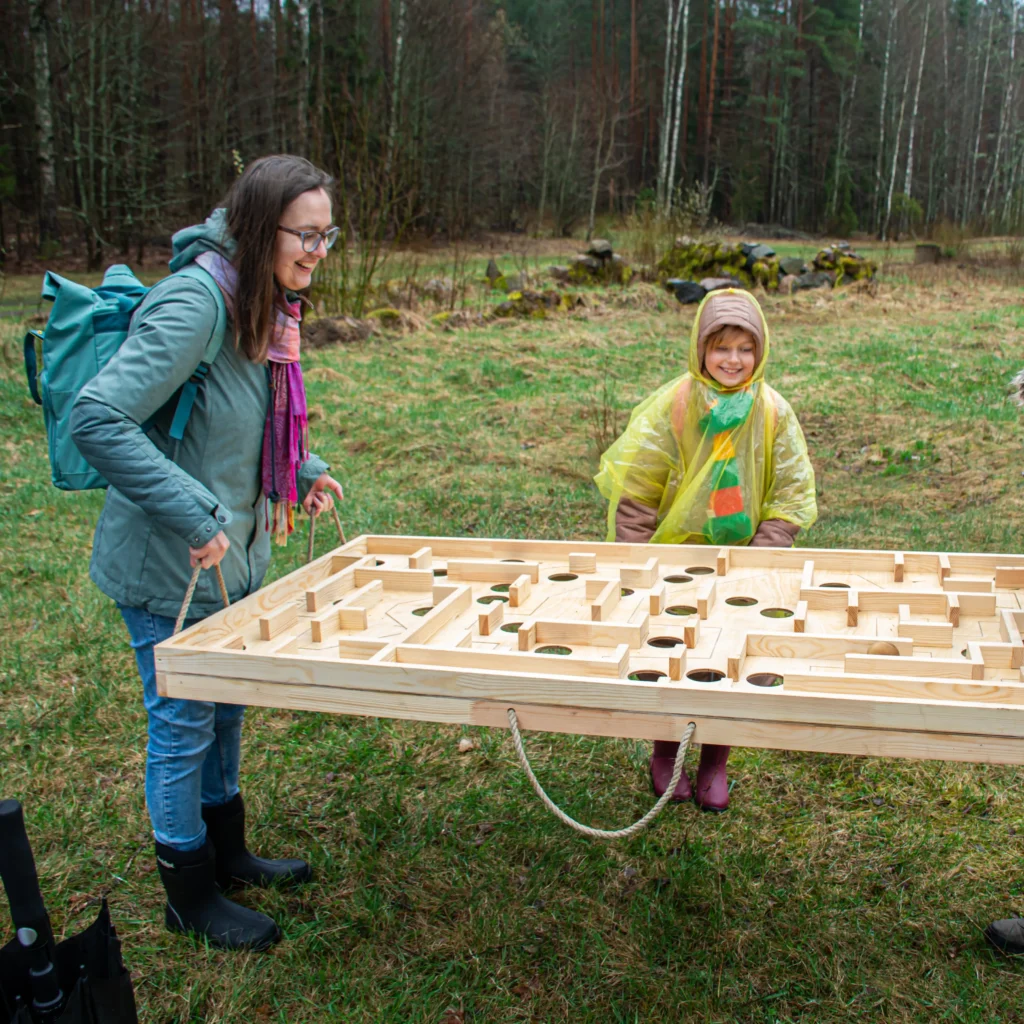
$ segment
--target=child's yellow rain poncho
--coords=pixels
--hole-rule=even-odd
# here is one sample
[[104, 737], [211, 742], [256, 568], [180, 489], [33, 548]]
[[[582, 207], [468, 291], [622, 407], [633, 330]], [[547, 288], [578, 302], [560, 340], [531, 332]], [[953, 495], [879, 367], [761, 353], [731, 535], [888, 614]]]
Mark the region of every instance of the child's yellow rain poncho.
[[[750, 294], [732, 289], [710, 293], [700, 305], [691, 333], [687, 373], [668, 382], [633, 410], [627, 429], [601, 458], [600, 470], [595, 479], [601, 493], [609, 502], [609, 540], [615, 540], [617, 507], [625, 497], [657, 511], [657, 527], [650, 542], [746, 546], [762, 521], [776, 518], [806, 529], [816, 520], [815, 480], [802, 431], [790, 405], [763, 380], [769, 353], [768, 328], [759, 305]], [[752, 378], [739, 387], [728, 389], [703, 372], [703, 342], [710, 331], [707, 323], [701, 332], [702, 314], [709, 303], [725, 296], [743, 296], [754, 309], [742, 311], [759, 319], [763, 337]], [[735, 308], [736, 299], [725, 300]]]

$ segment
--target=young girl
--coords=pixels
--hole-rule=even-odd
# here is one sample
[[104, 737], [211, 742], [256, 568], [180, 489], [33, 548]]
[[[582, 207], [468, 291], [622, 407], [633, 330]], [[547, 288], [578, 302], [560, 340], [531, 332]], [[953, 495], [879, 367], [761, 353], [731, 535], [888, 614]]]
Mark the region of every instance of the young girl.
[[[609, 504], [609, 541], [790, 547], [799, 529], [811, 526], [816, 518], [814, 474], [800, 426], [789, 404], [763, 380], [769, 352], [769, 332], [760, 306], [749, 293], [731, 288], [709, 294], [699, 308], [691, 334], [687, 373], [665, 384], [635, 409], [624, 433], [602, 457], [596, 483]], [[703, 744], [695, 793], [684, 770], [672, 798], [680, 802], [692, 797], [705, 810], [724, 811], [728, 805], [727, 746]], [[660, 797], [670, 781], [678, 744], [656, 740], [650, 768], [654, 790]]]
[[[306, 405], [299, 360], [300, 294], [339, 233], [332, 225], [331, 178], [303, 158], [273, 155], [252, 163], [234, 184], [223, 209], [174, 237], [173, 271], [195, 262], [213, 278], [209, 283], [173, 274], [153, 287], [134, 315], [130, 333], [116, 355], [80, 393], [72, 417], [72, 440], [110, 484], [95, 536], [90, 573], [97, 586], [118, 604], [134, 649], [148, 717], [146, 800], [156, 842], [157, 865], [167, 896], [165, 923], [170, 930], [196, 933], [225, 948], [265, 949], [281, 936], [272, 918], [227, 900], [221, 890], [233, 883], [259, 886], [308, 880], [312, 871], [303, 860], [266, 860], [250, 854], [245, 843], [243, 801], [238, 787], [242, 706], [163, 698], [157, 694], [153, 647], [171, 635], [194, 566], [220, 567], [232, 602], [259, 589], [269, 562], [272, 532], [283, 543], [292, 527], [292, 504], [299, 500], [310, 514], [329, 509], [343, 492], [323, 461], [305, 449]], [[169, 436], [176, 394], [197, 368], [219, 320], [215, 288], [221, 291], [228, 316], [227, 335], [201, 386], [180, 443]], [[222, 603], [212, 573], [201, 573], [186, 627], [219, 609]]]

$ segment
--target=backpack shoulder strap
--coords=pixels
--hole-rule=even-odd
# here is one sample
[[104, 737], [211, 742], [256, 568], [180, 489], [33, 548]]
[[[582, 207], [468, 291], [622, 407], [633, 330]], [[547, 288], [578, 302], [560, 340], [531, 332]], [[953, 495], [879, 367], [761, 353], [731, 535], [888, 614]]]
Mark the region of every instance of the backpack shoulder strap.
[[173, 277], [187, 277], [198, 282], [208, 291], [215, 300], [217, 313], [214, 327], [205, 349], [203, 358], [181, 390], [168, 435], [177, 442], [182, 439], [197, 395], [221, 349], [227, 326], [227, 313], [223, 294], [211, 275], [199, 266], [193, 263], [175, 273]]

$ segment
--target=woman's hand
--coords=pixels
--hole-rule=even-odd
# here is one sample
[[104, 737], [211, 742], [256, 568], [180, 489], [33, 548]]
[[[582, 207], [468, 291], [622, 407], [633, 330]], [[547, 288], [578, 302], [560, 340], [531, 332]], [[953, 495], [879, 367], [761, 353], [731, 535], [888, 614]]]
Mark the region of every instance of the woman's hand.
[[304, 509], [309, 515], [314, 516], [323, 511], [330, 511], [334, 506], [334, 495], [340, 502], [344, 497], [342, 485], [325, 472], [314, 483], [302, 504]]
[[190, 565], [194, 568], [198, 563], [204, 569], [208, 569], [220, 563], [230, 547], [230, 543], [224, 532], [220, 531], [201, 548], [189, 548], [190, 558]]

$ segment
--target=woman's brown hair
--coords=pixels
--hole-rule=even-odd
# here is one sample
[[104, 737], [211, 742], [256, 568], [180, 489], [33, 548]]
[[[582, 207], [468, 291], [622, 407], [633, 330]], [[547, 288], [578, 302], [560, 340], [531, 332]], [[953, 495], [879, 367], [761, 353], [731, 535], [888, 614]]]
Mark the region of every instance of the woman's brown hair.
[[236, 344], [252, 362], [263, 362], [266, 357], [275, 323], [274, 301], [277, 288], [273, 267], [278, 225], [282, 213], [293, 201], [305, 192], [322, 189], [331, 197], [335, 179], [304, 158], [291, 155], [271, 155], [253, 161], [234, 183], [225, 200], [228, 230], [238, 246], [232, 261], [239, 276], [234, 301], [234, 327]]

